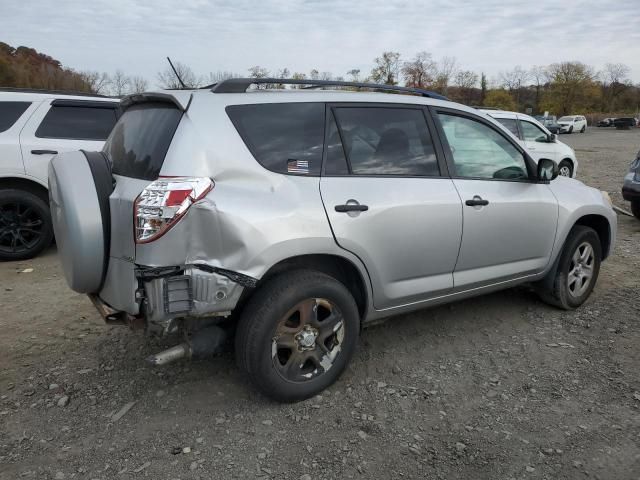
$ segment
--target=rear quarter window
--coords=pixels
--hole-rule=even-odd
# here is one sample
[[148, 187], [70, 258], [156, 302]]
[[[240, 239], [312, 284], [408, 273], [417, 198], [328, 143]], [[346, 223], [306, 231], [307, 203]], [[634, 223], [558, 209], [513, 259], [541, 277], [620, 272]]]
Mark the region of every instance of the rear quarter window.
[[226, 110], [232, 122], [254, 157], [263, 167], [274, 172], [304, 175], [320, 175], [323, 151], [325, 106], [321, 103], [287, 103], [285, 104], [260, 104], [228, 106]]
[[15, 123], [31, 104], [31, 102], [25, 102], [9, 101], [7, 102], [0, 102], [0, 132], [4, 132], [13, 126]]
[[159, 102], [134, 105], [126, 110], [119, 120], [105, 144], [103, 150], [112, 162], [113, 173], [124, 176], [147, 180], [157, 180], [167, 152], [183, 113], [172, 104]]
[[117, 120], [116, 107], [110, 108], [52, 105], [36, 131], [35, 136], [39, 138], [66, 139], [104, 141], [109, 135]]

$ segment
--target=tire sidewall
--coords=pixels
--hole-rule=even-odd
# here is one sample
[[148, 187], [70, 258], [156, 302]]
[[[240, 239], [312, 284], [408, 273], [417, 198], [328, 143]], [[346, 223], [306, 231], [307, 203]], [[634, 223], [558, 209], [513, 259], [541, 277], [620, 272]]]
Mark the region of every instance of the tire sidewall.
[[631, 202], [631, 210], [633, 214], [636, 218], [640, 220], [640, 200], [634, 200], [632, 201]]
[[[602, 256], [602, 251], [600, 241], [596, 232], [592, 228], [580, 226], [579, 228], [574, 228], [568, 239], [562, 254], [558, 268], [558, 272], [556, 280], [556, 287], [559, 294], [560, 300], [565, 308], [575, 309], [584, 303], [590, 295], [594, 288], [598, 278]], [[579, 297], [575, 297], [570, 294], [568, 289], [567, 280], [573, 254], [578, 246], [584, 242], [589, 242], [594, 252], [594, 270], [590, 285], [586, 291]]]
[[26, 190], [10, 189], [4, 189], [0, 191], [0, 200], [4, 201], [8, 200], [15, 201], [28, 205], [35, 210], [43, 221], [42, 235], [34, 247], [28, 250], [14, 254], [8, 253], [0, 253], [0, 261], [15, 261], [33, 258], [50, 245], [53, 239], [53, 231], [49, 207], [45, 201], [36, 194]]
[[[261, 294], [256, 294], [251, 303], [268, 302], [253, 308], [248, 305], [241, 319], [244, 328], [250, 328], [250, 333], [246, 338], [244, 345], [236, 343], [236, 355], [244, 355], [248, 373], [263, 393], [279, 401], [289, 402], [302, 400], [318, 393], [332, 384], [344, 370], [355, 350], [360, 328], [359, 313], [353, 297], [346, 288], [334, 278], [324, 274], [312, 272], [293, 272], [284, 274], [273, 280], [271, 285], [266, 285]], [[282, 377], [273, 365], [272, 352], [272, 341], [278, 324], [286, 313], [295, 305], [308, 298], [325, 298], [335, 304], [342, 314], [344, 323], [344, 337], [339, 354], [334, 361], [330, 370], [313, 379], [303, 382], [292, 382]]]

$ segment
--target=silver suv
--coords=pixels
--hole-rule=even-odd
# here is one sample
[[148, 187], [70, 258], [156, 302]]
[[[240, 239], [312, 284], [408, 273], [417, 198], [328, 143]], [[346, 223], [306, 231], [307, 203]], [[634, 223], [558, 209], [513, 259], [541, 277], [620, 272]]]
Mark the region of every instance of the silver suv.
[[[123, 113], [101, 152], [63, 154], [52, 160], [49, 177], [54, 228], [67, 281], [75, 291], [88, 293], [107, 322], [143, 325], [150, 334], [182, 333], [186, 341], [149, 359], [157, 365], [182, 357], [206, 355], [224, 348], [225, 337], [234, 338], [238, 364], [262, 392], [280, 401], [297, 401], [318, 393], [336, 380], [354, 353], [361, 326], [381, 318], [531, 282], [546, 301], [568, 310], [580, 306], [595, 286], [601, 261], [609, 255], [615, 240], [616, 217], [606, 196], [574, 179], [559, 177], [556, 164], [547, 158], [535, 162], [508, 129], [485, 114], [426, 91], [400, 87], [274, 79], [232, 79], [201, 90], [180, 90], [129, 96], [121, 102]], [[248, 89], [257, 84], [307, 84], [301, 89]], [[378, 92], [357, 92], [358, 88], [375, 88]]]

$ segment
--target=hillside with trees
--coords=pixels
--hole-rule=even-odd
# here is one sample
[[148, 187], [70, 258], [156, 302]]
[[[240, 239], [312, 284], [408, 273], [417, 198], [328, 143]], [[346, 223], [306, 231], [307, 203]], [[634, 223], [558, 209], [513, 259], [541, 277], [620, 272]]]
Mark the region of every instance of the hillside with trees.
[[[608, 63], [600, 70], [578, 61], [568, 61], [527, 68], [517, 65], [491, 79], [483, 72], [475, 72], [464, 67], [453, 57], [435, 58], [425, 50], [406, 60], [399, 52], [387, 51], [373, 59], [371, 69], [367, 72], [356, 68], [348, 70], [344, 75], [335, 75], [331, 72], [312, 69], [307, 73], [286, 68], [271, 70], [259, 65], [250, 67], [244, 74], [222, 71], [197, 74], [187, 65], [177, 61], [173, 63], [186, 88], [194, 88], [212, 84], [227, 78], [246, 76], [257, 78], [269, 77], [320, 80], [344, 80], [408, 86], [432, 90], [459, 102], [475, 106], [485, 106], [540, 114], [546, 111], [556, 115], [577, 113], [591, 114], [593, 118], [618, 114], [637, 114], [640, 108], [640, 85], [631, 81], [629, 67], [621, 63]], [[63, 66], [58, 60], [30, 48], [22, 46], [15, 48], [0, 41], [0, 87], [22, 87], [89, 92], [117, 96], [141, 92], [151, 87], [144, 77], [130, 76], [121, 70], [109, 74], [104, 72], [78, 71]], [[173, 70], [168, 65], [156, 75], [156, 84], [161, 88], [180, 88], [181, 84]], [[260, 88], [285, 88], [284, 85], [261, 85]]]

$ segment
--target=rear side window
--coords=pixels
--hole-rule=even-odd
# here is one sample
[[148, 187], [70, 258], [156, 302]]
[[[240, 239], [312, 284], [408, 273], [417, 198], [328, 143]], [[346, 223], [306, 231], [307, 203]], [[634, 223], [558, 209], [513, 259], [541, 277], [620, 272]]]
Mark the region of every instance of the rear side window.
[[254, 157], [263, 167], [274, 172], [307, 175], [320, 175], [324, 138], [324, 124], [325, 106], [321, 103], [287, 103], [285, 104], [261, 104], [228, 106], [226, 110], [231, 120]]
[[437, 176], [440, 174], [432, 141], [423, 112], [418, 109], [383, 107], [341, 107], [334, 110], [348, 162], [353, 174], [372, 175]]
[[500, 118], [496, 118], [496, 120], [504, 126], [512, 133], [517, 137], [519, 138], [519, 134], [516, 120], [514, 119]]
[[36, 131], [35, 136], [41, 138], [88, 140], [102, 141], [107, 138], [117, 120], [115, 108], [104, 108], [73, 106], [61, 106], [52, 105]]
[[0, 102], [0, 132], [6, 131], [14, 125], [14, 124], [27, 109], [31, 103], [29, 102]]
[[145, 103], [133, 106], [126, 110], [119, 120], [105, 144], [103, 150], [111, 160], [114, 174], [146, 180], [153, 180], [157, 179], [169, 147], [182, 116], [182, 112], [170, 103]]

